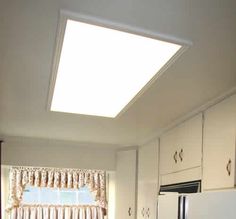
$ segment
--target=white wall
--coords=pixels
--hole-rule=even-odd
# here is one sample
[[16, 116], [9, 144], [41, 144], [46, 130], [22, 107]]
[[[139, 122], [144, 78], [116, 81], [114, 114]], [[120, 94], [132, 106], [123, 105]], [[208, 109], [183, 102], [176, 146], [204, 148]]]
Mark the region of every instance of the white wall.
[[[108, 200], [109, 204], [108, 209], [109, 214], [108, 219], [114, 219], [114, 213], [115, 205], [114, 201], [115, 189], [115, 165], [116, 161], [115, 157], [116, 149], [113, 145], [97, 145], [80, 144], [73, 142], [62, 141], [20, 137], [5, 137], [2, 147], [2, 174], [1, 178], [2, 184], [2, 209], [5, 209], [8, 195], [7, 193], [8, 189], [8, 166], [15, 165], [30, 166], [63, 167], [73, 168], [90, 169], [100, 169], [107, 170], [109, 175], [108, 188]], [[6, 218], [5, 210], [2, 210], [2, 218]]]
[[5, 166], [1, 165], [1, 215], [3, 219], [7, 218], [7, 215], [5, 210], [7, 205], [8, 194], [9, 188], [9, 179], [8, 181], [9, 173], [8, 175], [9, 171], [9, 167], [7, 166]]
[[79, 144], [74, 142], [70, 142], [53, 140], [38, 139], [34, 138], [12, 137], [7, 137], [9, 138], [4, 138], [4, 142], [2, 146], [2, 164], [5, 165], [39, 166], [52, 167], [64, 167], [71, 168], [92, 169], [115, 170], [115, 156], [116, 148], [111, 145], [93, 145]]
[[107, 174], [107, 192], [108, 208], [108, 213], [107, 218], [110, 219], [115, 219], [115, 198], [116, 192], [115, 194], [116, 182], [116, 173], [113, 171], [109, 171]]

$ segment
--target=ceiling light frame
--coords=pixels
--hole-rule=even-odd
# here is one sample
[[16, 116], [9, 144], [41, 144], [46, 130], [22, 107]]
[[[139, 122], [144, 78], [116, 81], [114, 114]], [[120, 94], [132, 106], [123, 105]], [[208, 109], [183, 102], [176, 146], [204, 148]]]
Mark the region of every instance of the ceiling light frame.
[[[116, 30], [138, 35], [154, 39], [176, 44], [180, 45], [181, 47], [171, 58], [153, 77], [129, 102], [118, 114], [116, 117], [103, 117], [106, 118], [111, 118], [109, 119], [119, 118], [139, 97], [160, 77], [177, 59], [180, 56], [192, 45], [192, 42], [185, 40], [176, 38], [172, 36], [162, 34], [144, 29], [110, 21], [96, 17], [76, 13], [68, 12], [70, 11], [61, 10], [60, 13], [57, 31], [57, 36], [54, 51], [54, 56], [51, 71], [51, 77], [49, 87], [47, 106], [47, 111], [51, 112], [51, 108], [58, 70], [60, 59], [63, 43], [67, 21], [68, 20], [72, 20], [86, 23]], [[83, 114], [76, 114], [79, 115], [85, 115]]]

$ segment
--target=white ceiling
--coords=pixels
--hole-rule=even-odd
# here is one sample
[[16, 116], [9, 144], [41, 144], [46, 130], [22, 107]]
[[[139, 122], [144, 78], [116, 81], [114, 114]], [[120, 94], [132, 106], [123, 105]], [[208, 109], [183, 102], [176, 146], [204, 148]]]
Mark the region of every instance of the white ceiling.
[[[236, 86], [236, 0], [151, 0], [147, 1], [139, 0], [92, 0], [88, 1], [78, 0], [23, 0], [19, 1], [7, 0], [0, 0], [0, 136], [22, 136], [51, 139], [66, 140], [81, 142], [102, 143], [126, 146], [139, 144], [158, 134], [163, 129], [186, 114]], [[91, 16], [134, 27], [145, 29], [165, 35], [192, 42], [192, 46], [124, 113], [117, 119], [104, 118], [51, 112], [47, 111], [47, 101], [59, 13], [60, 8], [66, 10]]]

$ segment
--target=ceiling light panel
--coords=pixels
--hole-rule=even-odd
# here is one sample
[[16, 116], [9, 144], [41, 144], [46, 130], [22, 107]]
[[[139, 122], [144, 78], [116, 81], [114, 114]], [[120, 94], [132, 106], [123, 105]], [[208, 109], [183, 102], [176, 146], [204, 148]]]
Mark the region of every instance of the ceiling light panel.
[[164, 66], [177, 52], [182, 46], [175, 44], [116, 30], [72, 20], [67, 19], [64, 37], [60, 57], [51, 105], [51, 110], [55, 111], [109, 117], [116, 117], [127, 105]]

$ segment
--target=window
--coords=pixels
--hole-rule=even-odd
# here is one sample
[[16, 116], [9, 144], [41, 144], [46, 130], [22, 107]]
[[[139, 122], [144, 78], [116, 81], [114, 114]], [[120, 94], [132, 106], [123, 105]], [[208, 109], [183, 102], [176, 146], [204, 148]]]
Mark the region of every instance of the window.
[[102, 170], [87, 170], [77, 169], [33, 167], [11, 167], [9, 174], [9, 205], [8, 210], [11, 215], [10, 217], [15, 218], [16, 214], [18, 219], [28, 218], [29, 214], [32, 219], [42, 218], [69, 218], [73, 215], [76, 219], [78, 215], [83, 218], [96, 218], [96, 214], [100, 216], [99, 218], [103, 219], [107, 212], [106, 189], [106, 173]]
[[54, 205], [52, 204], [59, 205], [95, 205], [95, 203], [93, 195], [90, 191], [87, 186], [85, 186], [79, 189], [72, 189], [50, 188], [36, 187], [30, 186], [26, 186], [26, 187], [23, 193], [23, 203], [26, 204], [49, 204]]

